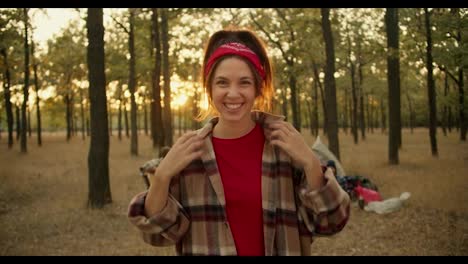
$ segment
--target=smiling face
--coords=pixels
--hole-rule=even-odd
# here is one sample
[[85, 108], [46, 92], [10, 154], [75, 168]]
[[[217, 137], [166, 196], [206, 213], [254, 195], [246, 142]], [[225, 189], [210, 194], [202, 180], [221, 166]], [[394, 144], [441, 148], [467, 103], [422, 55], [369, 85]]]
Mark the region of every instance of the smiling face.
[[231, 123], [248, 124], [251, 122], [250, 113], [254, 105], [256, 95], [255, 78], [251, 69], [245, 61], [237, 57], [229, 57], [219, 62], [213, 74], [213, 77], [211, 83], [211, 90], [212, 102], [220, 115], [220, 121]]

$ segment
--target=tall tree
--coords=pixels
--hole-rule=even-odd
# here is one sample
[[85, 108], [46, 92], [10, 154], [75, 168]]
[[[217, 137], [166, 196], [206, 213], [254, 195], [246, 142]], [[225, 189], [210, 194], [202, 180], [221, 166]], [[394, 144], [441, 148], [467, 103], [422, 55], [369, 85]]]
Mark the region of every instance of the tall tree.
[[29, 96], [29, 61], [28, 26], [28, 9], [23, 7], [24, 31], [24, 53], [25, 57], [24, 64], [24, 77], [23, 96], [23, 100], [21, 110], [21, 140], [20, 138], [21, 152], [23, 153], [27, 153], [27, 139], [26, 135], [27, 131], [27, 119], [26, 114]]
[[436, 137], [437, 122], [436, 109], [436, 99], [435, 84], [433, 74], [433, 67], [432, 44], [431, 26], [430, 19], [430, 14], [428, 8], [424, 8], [425, 17], [426, 39], [427, 46], [426, 47], [426, 67], [428, 72], [427, 75], [427, 83], [429, 106], [429, 131], [431, 146], [432, 156], [438, 156], [437, 142]]
[[330, 21], [330, 8], [321, 8], [322, 26], [323, 32], [323, 36], [325, 43], [326, 57], [325, 80], [325, 98], [328, 106], [327, 109], [327, 116], [328, 120], [327, 125], [327, 132], [329, 144], [329, 148], [335, 155], [340, 160], [339, 144], [338, 133], [338, 124], [337, 105], [336, 94], [335, 79], [334, 75], [335, 71], [335, 62], [334, 45], [332, 31]]
[[158, 16], [158, 8], [152, 8], [152, 35], [153, 37], [152, 42], [154, 47], [154, 68], [152, 78], [152, 96], [150, 116], [151, 116], [151, 129], [153, 144], [153, 148], [158, 147], [160, 148], [163, 147], [165, 139], [162, 118], [161, 95], [161, 87], [160, 83], [161, 73], [161, 46], [159, 25]]
[[135, 99], [136, 81], [136, 76], [135, 69], [136, 63], [135, 50], [134, 25], [135, 13], [135, 9], [131, 8], [129, 9], [130, 17], [130, 21], [129, 26], [130, 24], [129, 35], [129, 44], [128, 42], [129, 48], [130, 59], [129, 70], [129, 83], [128, 87], [130, 92], [131, 110], [130, 116], [131, 126], [131, 154], [137, 157], [138, 153], [138, 146], [137, 123], [137, 108]]
[[[37, 126], [36, 124], [37, 138], [38, 146], [42, 146], [42, 129], [41, 120], [40, 103], [39, 90], [40, 90], [38, 78], [38, 63], [35, 57], [35, 43], [32, 37], [31, 40], [31, 54], [33, 67], [34, 79], [34, 84], [36, 96], [35, 100], [36, 112], [36, 120]], [[30, 35], [33, 35], [32, 31]]]
[[[467, 43], [463, 36], [467, 29], [466, 9], [454, 8], [448, 9], [432, 9], [431, 26], [435, 26], [438, 30], [433, 32], [433, 38], [438, 41], [437, 45], [433, 45], [433, 51], [434, 59], [439, 69], [445, 72], [458, 87], [458, 102], [453, 101], [452, 104], [457, 105], [458, 113], [458, 124], [461, 141], [466, 141], [467, 127], [467, 120], [465, 114], [466, 110], [465, 99], [464, 82], [466, 77], [464, 72], [467, 64], [466, 47]], [[449, 115], [451, 115], [451, 107], [448, 107]], [[451, 127], [451, 122], [449, 122], [449, 130]]]
[[8, 61], [8, 57], [6, 48], [2, 48], [0, 51], [5, 65], [5, 71], [4, 75], [3, 86], [5, 102], [5, 108], [7, 117], [8, 139], [8, 148], [11, 149], [13, 145], [13, 126], [14, 120], [12, 108], [12, 104], [10, 100], [11, 98], [11, 94], [10, 89], [11, 85], [10, 72]]
[[[351, 131], [353, 135], [354, 143], [358, 145], [358, 93], [357, 95], [358, 90], [356, 86], [357, 82], [356, 81], [356, 64], [353, 58], [352, 49], [351, 51], [352, 46], [350, 34], [348, 33], [347, 36], [347, 42], [348, 54], [347, 58], [349, 66], [350, 74], [351, 85], [352, 99], [352, 118]], [[349, 28], [348, 31], [349, 32]]]
[[[278, 25], [285, 25], [280, 29], [275, 29], [267, 30], [265, 26], [256, 17], [253, 13], [249, 13], [251, 20], [267, 37], [269, 41], [275, 45], [280, 51], [285, 63], [287, 67], [286, 75], [288, 79], [288, 84], [290, 91], [290, 100], [293, 126], [299, 131], [301, 130], [301, 124], [300, 105], [298, 102], [298, 96], [297, 75], [295, 71], [296, 67], [295, 60], [297, 60], [297, 55], [293, 48], [296, 44], [296, 32], [292, 25], [294, 23], [289, 19], [295, 14], [287, 13], [288, 9], [283, 10], [275, 7], [274, 13], [270, 13], [263, 17], [275, 15], [279, 18]], [[283, 41], [278, 34], [279, 32], [284, 32]], [[289, 48], [285, 47], [284, 43], [288, 43]], [[286, 90], [282, 92], [285, 98]], [[272, 17], [268, 17], [269, 20]]]
[[85, 117], [84, 106], [84, 102], [83, 89], [79, 89], [80, 97], [80, 107], [81, 125], [82, 138], [84, 141], [86, 136], [85, 131]]
[[165, 145], [172, 146], [173, 142], [173, 130], [171, 108], [171, 97], [170, 76], [169, 53], [169, 45], [168, 22], [168, 17], [166, 9], [161, 9], [161, 31], [162, 51], [163, 73], [163, 77], [164, 83], [163, 87], [164, 93], [164, 111], [163, 118], [165, 133]]
[[[114, 22], [118, 24], [128, 35], [128, 51], [129, 55], [128, 82], [128, 87], [130, 94], [130, 136], [131, 140], [130, 149], [131, 155], [138, 156], [138, 146], [137, 123], [137, 107], [135, 99], [135, 95], [137, 82], [136, 77], [136, 63], [135, 40], [135, 18], [137, 10], [134, 8], [128, 8], [129, 16], [129, 28], [128, 28], [112, 16]], [[125, 106], [124, 111], [126, 131], [126, 136], [129, 137], [128, 126], [128, 116], [127, 109]]]
[[387, 37], [387, 44], [388, 48], [387, 61], [388, 96], [389, 116], [389, 164], [398, 164], [399, 162], [398, 150], [399, 142], [399, 131], [401, 127], [400, 100], [399, 52], [399, 39], [398, 16], [398, 10], [395, 8], [386, 8], [385, 21]]
[[88, 42], [88, 50], [87, 55], [89, 87], [91, 122], [91, 137], [90, 148], [88, 156], [89, 189], [88, 202], [88, 206], [92, 208], [101, 208], [106, 204], [112, 202], [109, 179], [109, 141], [107, 113], [107, 104], [105, 84], [106, 84], [104, 53], [104, 39], [103, 8], [88, 8], [88, 13], [86, 22]]

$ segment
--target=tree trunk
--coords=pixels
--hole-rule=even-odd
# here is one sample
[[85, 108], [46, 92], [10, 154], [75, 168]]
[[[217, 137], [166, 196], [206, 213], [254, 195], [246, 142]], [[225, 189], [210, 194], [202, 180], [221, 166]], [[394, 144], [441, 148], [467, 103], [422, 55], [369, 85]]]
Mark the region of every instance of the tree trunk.
[[112, 202], [109, 178], [109, 142], [107, 112], [106, 84], [104, 50], [104, 39], [103, 12], [102, 8], [88, 8], [88, 13], [86, 27], [87, 27], [88, 47], [87, 57], [88, 69], [91, 124], [91, 138], [88, 159], [89, 187], [88, 206], [92, 208], [102, 208], [104, 205]]
[[386, 122], [387, 122], [386, 118], [386, 114], [385, 103], [383, 98], [382, 96], [380, 105], [381, 117], [381, 131], [383, 134], [386, 130]]
[[357, 115], [358, 105], [358, 100], [356, 82], [356, 68], [355, 63], [351, 60], [352, 55], [351, 50], [352, 45], [350, 36], [349, 33], [347, 37], [348, 47], [348, 61], [350, 65], [350, 77], [351, 81], [352, 103], [352, 118], [351, 129], [354, 141], [354, 144], [358, 144], [358, 132], [357, 125], [358, 119]]
[[314, 78], [314, 85], [313, 90], [314, 88], [313, 95], [313, 128], [314, 130], [313, 135], [318, 136], [319, 134], [319, 124], [318, 105], [318, 86], [320, 81], [319, 80]]
[[458, 71], [459, 77], [459, 86], [458, 84], [459, 92], [459, 116], [460, 136], [460, 140], [462, 141], [466, 141], [467, 127], [466, 121], [467, 122], [464, 111], [464, 96], [465, 98], [464, 91], [464, 80], [463, 67], [460, 67]]
[[111, 104], [109, 103], [107, 104], [108, 112], [108, 119], [109, 124], [108, 126], [109, 130], [109, 134], [110, 136], [114, 135], [112, 133], [112, 115]]
[[311, 103], [310, 101], [306, 101], [307, 112], [307, 116], [309, 117], [308, 121], [309, 129], [311, 134], [316, 136], [318, 136], [314, 134], [315, 130], [314, 129], [313, 123], [314, 115], [312, 108]]
[[[460, 129], [460, 141], [466, 141], [467, 127], [467, 121], [465, 115], [464, 108], [465, 110], [464, 101], [464, 77], [465, 79], [464, 73], [464, 69], [466, 66], [463, 55], [465, 53], [459, 52], [457, 57], [458, 71], [458, 80], [457, 85], [458, 83], [459, 101], [459, 122], [458, 122]], [[455, 16], [457, 20], [457, 27], [456, 38], [458, 47], [462, 47], [466, 46], [466, 41], [463, 41], [462, 36], [462, 30], [467, 27], [463, 24], [466, 20], [462, 20], [460, 16], [460, 11], [459, 7], [451, 9], [451, 14]]]
[[122, 87], [120, 84], [118, 94], [119, 101], [118, 116], [118, 139], [121, 140], [122, 138], [122, 107], [123, 103], [122, 98], [123, 90], [122, 92]]
[[430, 15], [428, 9], [424, 7], [425, 16], [426, 38], [427, 43], [426, 50], [426, 67], [428, 71], [427, 76], [428, 99], [429, 101], [429, 131], [431, 147], [432, 156], [438, 157], [438, 152], [436, 136], [437, 122], [436, 99], [435, 84], [433, 76], [433, 68], [432, 45], [432, 40], [430, 20]]
[[27, 131], [27, 126], [26, 121], [27, 123], [26, 114], [27, 109], [29, 94], [29, 55], [28, 32], [28, 9], [23, 7], [24, 31], [24, 53], [25, 57], [24, 66], [24, 76], [23, 97], [23, 101], [21, 109], [21, 138], [20, 142], [21, 146], [21, 153], [27, 153], [27, 139], [26, 135]]
[[320, 92], [321, 98], [322, 107], [324, 116], [323, 123], [323, 133], [326, 134], [328, 134], [327, 133], [328, 114], [325, 102], [325, 94], [321, 83], [317, 66], [315, 62], [313, 62], [314, 79], [318, 80], [317, 81], [318, 87]]
[[448, 93], [448, 75], [449, 74], [445, 73], [444, 80], [444, 102], [442, 116], [442, 128], [444, 136], [447, 136], [447, 125], [448, 117], [447, 119], [448, 109], [448, 105], [447, 101]]
[[348, 132], [348, 128], [349, 120], [348, 115], [349, 111], [348, 96], [349, 98], [348, 91], [348, 90], [345, 86], [344, 91], [344, 103], [343, 126], [343, 130], [345, 133], [346, 135]]
[[162, 60], [163, 64], [164, 96], [164, 115], [163, 122], [164, 120], [165, 138], [165, 145], [172, 146], [173, 142], [173, 131], [171, 107], [171, 98], [170, 77], [169, 50], [168, 22], [167, 10], [162, 8], [161, 13], [162, 46]]
[[352, 97], [352, 132], [355, 145], [356, 144], [358, 144], [358, 111], [357, 113], [358, 107], [358, 103], [357, 90], [355, 78], [355, 68], [354, 63], [351, 63], [351, 77]]
[[15, 104], [15, 110], [16, 116], [15, 114], [16, 120], [16, 140], [19, 141], [21, 136], [21, 117], [20, 108], [19, 106]]
[[129, 128], [128, 112], [127, 110], [126, 103], [124, 106], [124, 119], [125, 127], [126, 137], [128, 138], [130, 137]]
[[329, 17], [330, 12], [330, 8], [321, 8], [322, 22], [323, 37], [325, 41], [326, 55], [325, 84], [325, 96], [328, 107], [327, 116], [328, 120], [327, 125], [327, 132], [329, 144], [329, 148], [331, 152], [335, 154], [335, 155], [338, 160], [340, 159], [339, 144], [338, 134], [337, 113], [336, 91], [334, 74], [335, 72], [335, 59], [333, 39]]
[[11, 99], [11, 94], [10, 90], [11, 84], [9, 65], [7, 51], [6, 49], [2, 49], [1, 52], [4, 62], [5, 71], [4, 78], [3, 87], [4, 89], [5, 107], [7, 119], [8, 139], [8, 148], [11, 149], [13, 145], [13, 132], [14, 120], [12, 106], [10, 99]]
[[413, 121], [414, 121], [413, 118], [413, 110], [414, 112], [411, 99], [408, 93], [406, 93], [407, 101], [408, 101], [409, 113], [409, 125], [411, 133], [412, 135], [413, 133], [414, 124]]
[[363, 101], [367, 102], [365, 104], [365, 105], [367, 129], [367, 130], [369, 133], [372, 128], [371, 113], [371, 107], [369, 101], [369, 94], [366, 94], [365, 98], [367, 99]]
[[[358, 85], [359, 95], [359, 104], [360, 108], [359, 115], [360, 123], [361, 135], [361, 139], [364, 141], [366, 137], [365, 130], [366, 125], [365, 122], [364, 108], [365, 108], [364, 104], [364, 100], [363, 81], [362, 67], [361, 63], [359, 63], [358, 67], [359, 87]], [[358, 46], [359, 48], [359, 43]]]
[[[292, 111], [293, 125], [298, 131], [301, 131], [301, 124], [300, 113], [298, 103], [297, 89], [296, 85], [297, 81], [295, 77], [291, 71], [289, 74], [289, 84], [291, 91], [291, 95], [290, 99]], [[290, 69], [291, 70], [292, 70], [294, 66], [292, 60], [288, 65]]]
[[448, 125], [447, 123], [448, 132], [451, 133], [453, 125], [453, 119], [452, 108], [449, 104], [448, 108], [447, 121]]
[[389, 116], [389, 164], [399, 164], [398, 148], [399, 142], [399, 129], [401, 128], [400, 99], [400, 87], [399, 64], [399, 39], [398, 16], [398, 10], [395, 8], [386, 8], [385, 21], [387, 37], [387, 43], [388, 49], [387, 62], [388, 94]]
[[73, 103], [72, 110], [72, 118], [73, 124], [72, 122], [73, 126], [73, 136], [76, 136], [78, 133], [78, 126], [77, 121], [78, 123], [77, 119], [78, 120], [75, 110], [74, 105]]
[[[67, 126], [66, 131], [67, 129], [66, 137], [67, 143], [71, 138], [71, 132], [72, 127], [71, 116], [71, 95], [70, 97], [68, 90], [67, 93], [64, 98], [66, 107], [66, 124]], [[67, 89], [69, 89], [68, 87]]]
[[84, 141], [86, 137], [85, 132], [85, 120], [84, 105], [83, 101], [84, 101], [83, 93], [83, 89], [80, 88], [79, 90], [80, 92], [80, 103], [81, 121], [81, 126], [82, 138]]
[[[86, 134], [89, 138], [90, 136], [90, 123], [89, 116], [87, 116], [86, 119]], [[88, 108], [89, 110], [89, 107]]]
[[[195, 87], [194, 91], [194, 95], [192, 103], [193, 103], [192, 110], [192, 119], [191, 117], [192, 123], [192, 129], [195, 130], [199, 128], [200, 124], [195, 118], [197, 116], [198, 116], [200, 110], [199, 107], [200, 97], [201, 99], [200, 93], [199, 93], [197, 88]], [[194, 65], [193, 68], [193, 79], [195, 80], [198, 75], [198, 70], [199, 72], [197, 65]]]
[[28, 106], [27, 111], [27, 121], [28, 135], [29, 139], [32, 135], [31, 120], [31, 111]]
[[147, 104], [145, 100], [143, 101], [144, 115], [144, 129], [145, 135], [148, 135], [148, 117]]
[[129, 42], [128, 40], [130, 58], [129, 63], [129, 83], [128, 85], [130, 93], [131, 111], [130, 115], [131, 127], [131, 156], [138, 156], [138, 146], [137, 123], [137, 108], [135, 100], [136, 80], [135, 70], [136, 62], [134, 32], [134, 23], [135, 11], [131, 8], [129, 9], [130, 17], [130, 21]]
[[281, 95], [283, 103], [281, 104], [282, 106], [282, 112], [285, 117], [288, 118], [288, 106], [287, 93], [286, 95], [287, 91], [283, 85]]
[[35, 55], [34, 57], [35, 51], [35, 42], [31, 40], [31, 54], [33, 62], [34, 82], [35, 90], [36, 94], [36, 98], [35, 102], [36, 106], [36, 118], [37, 126], [36, 124], [37, 134], [37, 138], [38, 146], [42, 146], [42, 127], [41, 120], [40, 103], [39, 90], [40, 90], [38, 78], [38, 64], [35, 60]]
[[152, 43], [155, 48], [154, 57], [154, 68], [152, 76], [152, 91], [151, 114], [151, 129], [153, 144], [153, 148], [159, 148], [163, 147], [164, 143], [164, 131], [162, 119], [161, 92], [161, 87], [160, 83], [161, 75], [161, 44], [159, 28], [158, 15], [158, 8], [152, 8]]

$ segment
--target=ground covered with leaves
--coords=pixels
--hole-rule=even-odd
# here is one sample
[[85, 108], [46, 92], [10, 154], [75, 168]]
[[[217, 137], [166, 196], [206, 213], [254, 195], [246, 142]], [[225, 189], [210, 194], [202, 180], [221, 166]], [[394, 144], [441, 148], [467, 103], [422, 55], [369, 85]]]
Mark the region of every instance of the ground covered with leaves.
[[[131, 157], [129, 139], [125, 138], [119, 141], [115, 135], [111, 137], [110, 160], [110, 178], [113, 203], [100, 210], [87, 209], [88, 182], [87, 159], [89, 139], [74, 138], [67, 143], [63, 134], [44, 134], [43, 147], [38, 147], [34, 136], [29, 139], [28, 154], [19, 154], [19, 142], [9, 151], [4, 136], [0, 139], [0, 238], [0, 255], [174, 255], [173, 247], [157, 248], [144, 244], [135, 228], [129, 224], [126, 215], [128, 203], [133, 196], [145, 188], [143, 180], [138, 174], [138, 167], [155, 155], [149, 137], [143, 134], [139, 135], [139, 157]], [[383, 198], [395, 197], [406, 191], [411, 193], [411, 197], [400, 211], [384, 215], [363, 211], [356, 204], [352, 204], [350, 220], [342, 232], [331, 237], [317, 237], [312, 246], [313, 255], [468, 255], [468, 143], [459, 141], [459, 136], [454, 132], [444, 137], [440, 130], [438, 135], [439, 157], [431, 157], [428, 129], [417, 129], [412, 133], [404, 129], [401, 153], [399, 166], [388, 166], [388, 136], [378, 131], [367, 134], [366, 140], [355, 145], [350, 134], [340, 133], [340, 147], [342, 162], [347, 174], [364, 176], [376, 183]], [[307, 142], [312, 145], [314, 139], [308, 132], [304, 131]], [[325, 136], [320, 137], [327, 144]]]

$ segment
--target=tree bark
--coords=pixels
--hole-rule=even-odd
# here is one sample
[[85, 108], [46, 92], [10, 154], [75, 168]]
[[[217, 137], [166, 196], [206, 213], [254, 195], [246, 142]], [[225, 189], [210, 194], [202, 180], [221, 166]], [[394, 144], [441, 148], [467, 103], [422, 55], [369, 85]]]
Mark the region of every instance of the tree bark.
[[122, 110], [123, 100], [122, 96], [123, 92], [122, 90], [122, 86], [120, 84], [119, 91], [119, 96], [118, 94], [119, 100], [118, 118], [118, 139], [121, 140], [122, 138]]
[[88, 14], [86, 22], [88, 42], [87, 55], [90, 105], [91, 123], [91, 139], [88, 157], [89, 189], [88, 202], [88, 206], [92, 208], [102, 208], [104, 205], [112, 202], [109, 179], [109, 142], [107, 112], [106, 84], [104, 50], [104, 39], [103, 12], [102, 8], [88, 8]]
[[27, 119], [26, 114], [28, 102], [29, 94], [29, 55], [28, 32], [28, 9], [23, 7], [24, 31], [24, 53], [25, 57], [24, 66], [24, 77], [23, 96], [23, 100], [21, 110], [21, 133], [20, 144], [22, 153], [27, 153], [27, 135], [26, 137], [27, 129]]
[[[365, 128], [366, 128], [364, 110], [365, 107], [364, 102], [363, 80], [362, 67], [362, 66], [361, 62], [359, 62], [358, 67], [358, 73], [359, 83], [358, 87], [359, 93], [359, 104], [360, 108], [359, 115], [361, 134], [361, 139], [364, 141], [366, 137]], [[360, 56], [360, 54], [357, 55]], [[358, 46], [359, 48], [359, 43]]]
[[435, 84], [433, 74], [433, 68], [432, 45], [432, 39], [430, 19], [430, 14], [427, 8], [424, 8], [425, 17], [426, 39], [427, 44], [426, 49], [426, 67], [428, 72], [427, 75], [427, 83], [429, 106], [429, 132], [431, 147], [432, 156], [438, 157], [438, 152], [436, 135], [437, 123], [437, 118], [436, 101], [436, 97]]
[[163, 64], [164, 96], [164, 111], [163, 120], [164, 124], [165, 136], [165, 145], [172, 146], [173, 142], [173, 131], [171, 107], [171, 98], [170, 77], [169, 50], [168, 22], [167, 10], [163, 8], [161, 14], [162, 46], [162, 60]]
[[319, 92], [320, 90], [321, 100], [324, 118], [323, 119], [323, 133], [326, 134], [327, 134], [328, 113], [327, 110], [325, 100], [325, 94], [321, 83], [317, 66], [315, 62], [313, 62], [313, 67], [314, 77], [317, 81]]
[[[465, 98], [464, 91], [464, 69], [466, 65], [463, 60], [463, 54], [461, 51], [457, 57], [458, 71], [458, 80], [457, 85], [458, 83], [459, 101], [459, 117], [460, 137], [460, 141], [466, 141], [467, 127], [467, 121], [465, 115], [464, 96]], [[457, 19], [457, 27], [456, 38], [458, 46], [462, 47], [466, 45], [462, 38], [462, 33], [462, 29], [464, 28], [463, 24], [464, 20], [462, 20], [460, 16], [460, 12], [461, 12], [459, 8], [452, 8], [451, 12]]]
[[137, 108], [135, 100], [136, 80], [135, 68], [136, 66], [135, 43], [134, 38], [134, 22], [135, 12], [131, 7], [129, 10], [130, 15], [130, 19], [129, 42], [128, 40], [130, 59], [129, 64], [129, 83], [128, 85], [130, 93], [131, 111], [130, 115], [131, 127], [131, 144], [130, 151], [132, 156], [138, 156], [138, 146], [137, 123]]
[[340, 159], [337, 118], [337, 112], [336, 91], [334, 74], [335, 72], [335, 59], [333, 39], [329, 17], [330, 13], [330, 8], [321, 8], [322, 22], [323, 37], [325, 41], [326, 55], [325, 85], [325, 96], [328, 107], [327, 111], [327, 115], [328, 120], [327, 125], [327, 132], [329, 144], [329, 148], [331, 152], [335, 155], [338, 160]]
[[31, 120], [31, 111], [28, 106], [27, 111], [27, 121], [28, 135], [29, 139], [32, 135]]
[[42, 146], [42, 126], [41, 122], [40, 101], [39, 92], [40, 88], [38, 78], [38, 64], [36, 60], [34, 55], [35, 53], [35, 42], [31, 40], [31, 53], [33, 64], [34, 79], [34, 83], [36, 95], [35, 106], [36, 104], [36, 118], [37, 126], [36, 124], [37, 138], [38, 146]]
[[387, 42], [388, 50], [387, 61], [388, 95], [389, 117], [389, 164], [399, 164], [398, 146], [399, 144], [399, 129], [401, 128], [400, 99], [400, 87], [399, 64], [399, 40], [398, 17], [398, 10], [395, 8], [386, 8], [385, 21], [387, 37]]
[[351, 60], [352, 55], [351, 50], [352, 45], [350, 36], [348, 31], [347, 41], [348, 43], [348, 61], [350, 66], [349, 71], [350, 69], [351, 88], [352, 96], [352, 116], [351, 131], [353, 136], [354, 142], [354, 144], [358, 144], [358, 114], [357, 109], [358, 111], [358, 97], [357, 93], [358, 93], [356, 82], [356, 69], [355, 62]]
[[11, 79], [8, 59], [7, 50], [2, 48], [1, 53], [4, 61], [5, 69], [4, 79], [3, 86], [4, 89], [5, 107], [7, 119], [8, 139], [8, 148], [11, 149], [13, 145], [14, 141], [13, 140], [13, 133], [14, 119], [11, 101], [10, 102], [11, 97], [11, 93], [10, 89], [11, 85]]
[[82, 138], [84, 141], [86, 137], [85, 130], [85, 120], [84, 105], [83, 100], [84, 102], [83, 89], [80, 88], [79, 90], [80, 92], [80, 102], [81, 126]]
[[128, 113], [127, 108], [125, 103], [124, 108], [124, 119], [125, 127], [126, 137], [129, 138], [130, 138], [129, 127]]
[[107, 104], [108, 114], [108, 119], [109, 124], [108, 126], [109, 130], [109, 134], [110, 136], [114, 135], [112, 133], [112, 111], [110, 103]]
[[159, 26], [158, 17], [159, 10], [156, 8], [152, 8], [152, 22], [153, 44], [155, 48], [154, 57], [154, 68], [152, 78], [152, 92], [151, 115], [152, 134], [153, 144], [153, 148], [162, 148], [164, 145], [165, 139], [163, 123], [162, 117], [161, 94], [161, 87], [160, 83], [161, 77], [161, 70], [162, 66], [161, 62], [162, 58], [161, 51], [161, 43]]

